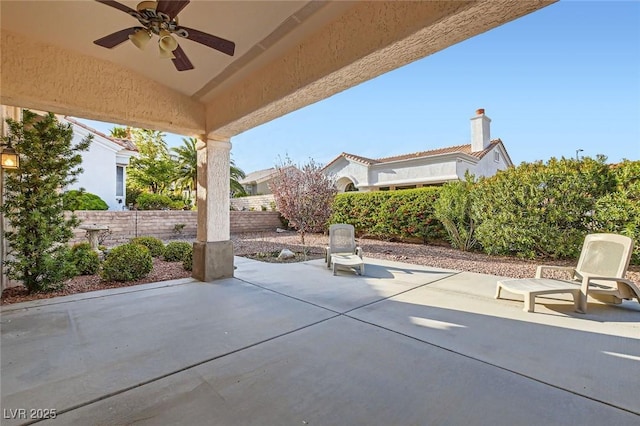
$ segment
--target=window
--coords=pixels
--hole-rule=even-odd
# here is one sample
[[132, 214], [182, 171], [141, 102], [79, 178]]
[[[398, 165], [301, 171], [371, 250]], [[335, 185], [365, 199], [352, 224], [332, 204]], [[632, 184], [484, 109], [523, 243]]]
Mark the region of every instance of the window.
[[494, 154], [494, 162], [500, 162], [500, 153], [497, 151], [495, 151]]
[[116, 197], [123, 197], [124, 195], [124, 167], [120, 166], [116, 166]]

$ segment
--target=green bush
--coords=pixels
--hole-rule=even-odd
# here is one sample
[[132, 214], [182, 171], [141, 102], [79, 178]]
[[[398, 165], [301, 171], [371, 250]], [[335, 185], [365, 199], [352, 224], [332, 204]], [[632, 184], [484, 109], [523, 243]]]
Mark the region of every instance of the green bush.
[[136, 205], [139, 210], [165, 210], [175, 208], [177, 202], [174, 201], [168, 196], [160, 194], [146, 193], [141, 193], [136, 199]]
[[164, 257], [163, 255], [165, 261], [174, 262], [183, 261], [188, 253], [192, 252], [192, 245], [187, 242], [181, 242], [175, 241], [167, 244], [164, 250]]
[[633, 239], [635, 244], [631, 263], [640, 265], [640, 161], [630, 161], [626, 160], [611, 169], [616, 182], [616, 192], [605, 195], [597, 201], [594, 216], [594, 232], [610, 232], [625, 235]]
[[350, 192], [336, 195], [332, 208], [333, 212], [330, 223], [351, 223], [360, 235], [364, 234], [386, 239], [395, 238], [421, 238], [425, 243], [429, 240], [438, 239], [444, 237], [444, 229], [439, 221], [434, 216], [434, 203], [438, 196], [439, 188], [433, 187], [407, 190], [363, 193]]
[[130, 183], [127, 179], [126, 194], [126, 199], [125, 201], [127, 206], [135, 206], [137, 201], [137, 199], [143, 192], [144, 194], [144, 190], [139, 188], [140, 187], [133, 186], [129, 186]]
[[434, 204], [434, 215], [444, 226], [448, 235], [448, 239], [453, 247], [463, 251], [471, 250], [475, 246], [477, 242], [475, 238], [475, 223], [471, 216], [473, 182], [472, 177], [468, 176], [466, 181], [462, 181], [448, 182], [441, 188], [439, 197]]
[[63, 203], [64, 209], [69, 211], [84, 210], [108, 210], [108, 204], [98, 196], [88, 192], [75, 190], [71, 190], [63, 193]]
[[585, 158], [581, 161], [551, 158], [546, 165], [541, 162], [523, 163], [519, 166], [502, 171], [492, 177], [480, 180], [474, 191], [474, 202], [472, 206], [472, 218], [477, 222], [476, 237], [486, 252], [492, 254], [516, 255], [520, 257], [531, 258], [538, 256], [559, 258], [576, 257], [580, 252], [585, 235], [593, 230], [593, 215], [598, 199], [613, 190], [615, 182], [605, 157], [600, 156], [596, 159]]
[[82, 275], [92, 275], [97, 273], [100, 265], [98, 253], [93, 250], [88, 242], [82, 242], [74, 245], [71, 249], [71, 259], [73, 260], [77, 274]]
[[160, 257], [164, 255], [165, 246], [163, 242], [159, 239], [155, 237], [149, 236], [142, 236], [140, 237], [136, 237], [130, 240], [130, 243], [135, 244], [143, 245], [149, 249], [152, 257]]
[[191, 249], [185, 256], [182, 264], [184, 269], [188, 271], [192, 271], [193, 263], [193, 252]]
[[104, 281], [118, 281], [123, 282], [136, 280], [147, 276], [151, 271], [153, 267], [153, 262], [150, 250], [146, 247], [139, 244], [129, 243], [113, 248], [109, 253], [102, 265], [101, 276]]

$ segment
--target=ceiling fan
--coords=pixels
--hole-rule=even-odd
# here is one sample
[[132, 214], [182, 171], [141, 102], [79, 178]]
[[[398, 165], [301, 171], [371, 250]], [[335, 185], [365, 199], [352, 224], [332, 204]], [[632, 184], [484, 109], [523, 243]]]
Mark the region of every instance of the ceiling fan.
[[112, 48], [124, 42], [128, 39], [138, 48], [143, 49], [155, 33], [159, 38], [158, 42], [161, 58], [171, 58], [177, 70], [182, 71], [194, 69], [194, 67], [173, 35], [191, 40], [217, 50], [233, 57], [236, 44], [228, 40], [186, 27], [178, 25], [177, 15], [191, 1], [187, 0], [173, 0], [141, 1], [135, 10], [114, 0], [95, 0], [99, 2], [125, 12], [138, 20], [142, 26], [133, 27], [121, 30], [94, 41], [94, 44], [107, 48]]

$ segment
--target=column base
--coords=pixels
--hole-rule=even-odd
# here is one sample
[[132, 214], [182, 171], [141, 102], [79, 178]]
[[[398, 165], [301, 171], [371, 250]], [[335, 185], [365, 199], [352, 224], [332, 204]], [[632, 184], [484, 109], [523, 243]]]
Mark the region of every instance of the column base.
[[193, 260], [192, 277], [197, 280], [207, 282], [220, 279], [233, 277], [234, 270], [233, 245], [229, 239], [228, 241], [205, 242], [195, 242], [193, 248]]

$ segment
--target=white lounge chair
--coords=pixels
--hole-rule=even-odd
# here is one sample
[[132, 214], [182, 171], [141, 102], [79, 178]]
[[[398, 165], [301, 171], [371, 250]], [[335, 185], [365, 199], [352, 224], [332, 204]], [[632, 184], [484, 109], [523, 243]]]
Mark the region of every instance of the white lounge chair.
[[362, 249], [356, 245], [355, 238], [355, 230], [353, 226], [348, 224], [332, 224], [329, 229], [329, 245], [326, 249], [326, 255], [325, 259], [328, 268], [333, 267], [333, 273], [336, 274], [336, 269], [339, 265], [359, 271], [360, 275], [364, 275], [364, 263], [362, 259]]
[[[586, 236], [576, 268], [543, 265], [538, 266], [535, 279], [512, 279], [502, 280], [497, 283], [496, 299], [500, 299], [502, 290], [524, 296], [524, 311], [534, 313], [535, 297], [540, 295], [565, 293], [572, 294], [576, 312], [587, 313], [587, 295], [607, 303], [619, 304], [624, 299], [631, 299], [636, 298], [640, 303], [640, 288], [632, 281], [624, 279], [633, 249], [633, 240], [625, 236], [613, 234], [592, 234]], [[572, 273], [572, 281], [544, 278], [544, 272], [549, 270], [564, 271]]]

